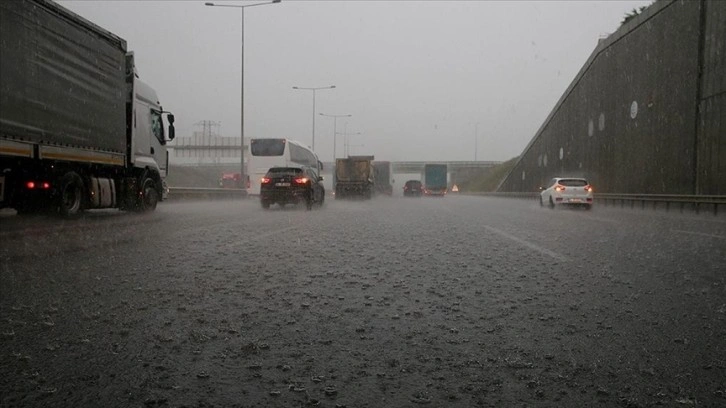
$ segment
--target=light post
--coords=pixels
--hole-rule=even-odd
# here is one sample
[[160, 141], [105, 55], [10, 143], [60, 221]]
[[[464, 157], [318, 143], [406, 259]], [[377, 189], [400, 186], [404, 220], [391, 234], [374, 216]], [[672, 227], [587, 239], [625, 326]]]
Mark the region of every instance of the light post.
[[241, 12], [241, 80], [240, 91], [241, 95], [240, 120], [241, 156], [241, 179], [244, 184], [245, 182], [245, 170], [244, 163], [245, 165], [244, 152], [245, 154], [244, 145], [244, 31], [244, 8], [271, 4], [280, 3], [282, 0], [271, 0], [271, 1], [246, 5], [237, 5], [217, 4], [210, 2], [205, 3], [205, 6], [228, 7], [239, 8]]
[[336, 88], [335, 84], [330, 86], [322, 87], [301, 87], [293, 86], [292, 89], [299, 90], [308, 90], [312, 91], [313, 95], [313, 102], [312, 123], [312, 150], [315, 151], [315, 102], [316, 98], [315, 98], [317, 90], [332, 89]]
[[336, 115], [332, 115], [321, 113], [319, 115], [327, 117], [331, 117], [334, 118], [334, 122], [333, 143], [333, 163], [335, 163], [336, 159], [336, 155], [337, 153], [336, 149], [337, 129], [337, 118], [340, 117], [349, 117], [353, 116], [350, 114]]
[[477, 161], [478, 145], [478, 127], [479, 123], [477, 122], [475, 126], [475, 130], [474, 147], [474, 161]]

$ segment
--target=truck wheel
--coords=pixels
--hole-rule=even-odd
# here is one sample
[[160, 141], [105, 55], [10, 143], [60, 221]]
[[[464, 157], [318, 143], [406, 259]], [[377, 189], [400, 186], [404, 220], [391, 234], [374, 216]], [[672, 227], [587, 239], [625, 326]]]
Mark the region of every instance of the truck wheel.
[[83, 198], [84, 184], [80, 176], [76, 173], [71, 171], [67, 173], [61, 178], [60, 183], [59, 214], [63, 216], [70, 217], [77, 215], [82, 211], [83, 203]]
[[143, 182], [137, 204], [138, 210], [141, 212], [154, 211], [158, 203], [159, 194], [156, 187], [156, 184], [153, 179], [146, 177]]

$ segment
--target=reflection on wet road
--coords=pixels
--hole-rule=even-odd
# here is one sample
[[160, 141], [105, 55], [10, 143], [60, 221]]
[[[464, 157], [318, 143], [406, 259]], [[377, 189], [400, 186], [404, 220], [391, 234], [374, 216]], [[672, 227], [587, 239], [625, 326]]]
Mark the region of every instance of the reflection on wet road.
[[162, 203], [156, 213], [141, 215], [101, 211], [77, 220], [0, 215], [0, 406], [143, 406], [346, 406], [350, 407], [563, 405], [580, 406], [719, 405], [726, 402], [726, 221], [721, 217], [596, 207], [593, 211], [541, 209], [536, 201], [448, 196], [441, 199], [391, 198], [362, 202], [331, 201], [310, 212], [296, 208], [262, 210], [256, 201], [184, 202]]

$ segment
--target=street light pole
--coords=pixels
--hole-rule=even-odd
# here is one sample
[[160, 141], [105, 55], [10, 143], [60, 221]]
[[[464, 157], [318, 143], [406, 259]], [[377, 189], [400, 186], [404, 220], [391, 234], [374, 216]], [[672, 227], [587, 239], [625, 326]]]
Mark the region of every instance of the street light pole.
[[475, 136], [474, 157], [474, 161], [477, 161], [478, 145], [478, 127], [479, 123], [477, 122], [475, 126]]
[[205, 6], [228, 7], [239, 8], [241, 12], [241, 73], [240, 96], [241, 100], [240, 115], [240, 136], [241, 140], [240, 144], [241, 152], [241, 179], [244, 184], [245, 180], [245, 160], [244, 156], [245, 152], [244, 133], [244, 35], [245, 31], [244, 24], [244, 9], [248, 7], [258, 6], [278, 3], [282, 0], [272, 0], [272, 1], [247, 5], [235, 5], [217, 4], [209, 2], [205, 3]]
[[337, 129], [337, 118], [340, 117], [349, 117], [353, 116], [350, 114], [336, 115], [332, 115], [321, 113], [319, 115], [327, 117], [333, 117], [334, 119], [333, 145], [333, 164], [334, 162], [335, 164], [337, 151], [336, 151]]
[[315, 151], [315, 114], [316, 92], [317, 90], [332, 89], [336, 88], [335, 84], [330, 86], [322, 87], [301, 87], [293, 86], [292, 89], [299, 90], [308, 90], [312, 91], [313, 95], [313, 101], [312, 122], [312, 150]]

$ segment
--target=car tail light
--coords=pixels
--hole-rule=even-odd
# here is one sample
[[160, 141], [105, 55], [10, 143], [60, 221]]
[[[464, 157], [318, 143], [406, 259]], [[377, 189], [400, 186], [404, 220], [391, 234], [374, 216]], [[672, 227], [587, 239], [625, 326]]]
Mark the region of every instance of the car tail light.
[[262, 177], [261, 179], [261, 183], [264, 184], [270, 183], [271, 179], [266, 177]]
[[556, 185], [555, 187], [555, 191], [559, 192], [564, 191], [565, 191], [565, 187], [561, 185]]
[[31, 181], [29, 181], [26, 183], [26, 187], [29, 189], [34, 189], [36, 187], [35, 182]]
[[593, 189], [590, 185], [586, 185], [584, 188], [585, 191], [588, 192], [592, 192], [593, 190]]
[[300, 178], [296, 178], [295, 181], [298, 184], [304, 184], [308, 182], [308, 178], [304, 177]]
[[42, 188], [45, 189], [49, 189], [50, 187], [50, 183], [46, 182], [43, 182], [42, 184]]

